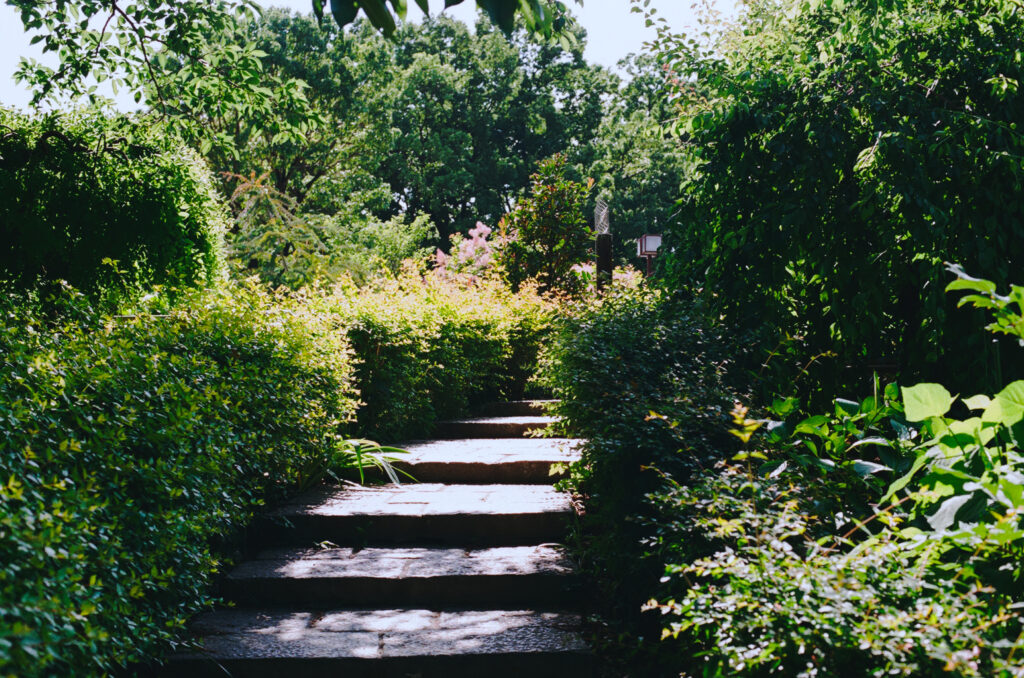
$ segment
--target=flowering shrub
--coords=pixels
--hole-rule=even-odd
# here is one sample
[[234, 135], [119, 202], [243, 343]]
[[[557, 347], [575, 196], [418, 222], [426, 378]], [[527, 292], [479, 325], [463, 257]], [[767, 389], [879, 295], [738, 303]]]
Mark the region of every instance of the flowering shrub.
[[459, 234], [451, 235], [451, 248], [449, 254], [445, 254], [441, 249], [437, 249], [434, 259], [435, 269], [439, 275], [450, 277], [457, 276], [481, 276], [486, 274], [491, 270], [494, 263], [495, 244], [487, 240], [493, 230], [481, 222], [477, 222], [477, 226], [469, 231], [469, 238], [464, 238]]

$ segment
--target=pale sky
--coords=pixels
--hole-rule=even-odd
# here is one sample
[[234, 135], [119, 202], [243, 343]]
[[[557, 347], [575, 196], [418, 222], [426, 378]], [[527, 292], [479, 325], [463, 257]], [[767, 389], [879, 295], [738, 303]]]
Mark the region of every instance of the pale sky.
[[[586, 0], [582, 7], [573, 3], [568, 3], [584, 28], [589, 32], [586, 53], [588, 61], [612, 68], [626, 54], [642, 51], [644, 41], [653, 38], [654, 29], [645, 27], [642, 15], [631, 13], [629, 0]], [[38, 58], [40, 53], [36, 46], [29, 46], [30, 35], [24, 32], [17, 12], [5, 3], [0, 5], [0, 104], [25, 109], [30, 97], [28, 90], [13, 81], [13, 74], [21, 57], [29, 56]], [[690, 0], [651, 0], [651, 6], [656, 8], [673, 29], [680, 30], [695, 24]], [[262, 5], [284, 7], [305, 13], [311, 12], [311, 0], [259, 0]], [[467, 0], [463, 4], [449, 9], [447, 13], [472, 25], [475, 19], [475, 2]], [[736, 11], [737, 0], [717, 0], [718, 9], [730, 14]], [[410, 2], [410, 21], [419, 21], [422, 16], [414, 2]], [[136, 108], [128, 97], [121, 97], [118, 105], [126, 110]], [[440, 8], [444, 5], [438, 0], [431, 0], [431, 6]]]

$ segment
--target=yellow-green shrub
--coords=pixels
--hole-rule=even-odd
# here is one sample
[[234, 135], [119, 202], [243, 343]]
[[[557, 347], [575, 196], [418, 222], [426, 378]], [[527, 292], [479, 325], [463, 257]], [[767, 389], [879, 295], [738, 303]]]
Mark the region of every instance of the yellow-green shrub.
[[343, 317], [349, 341], [357, 357], [356, 377], [363, 403], [357, 414], [359, 434], [388, 441], [427, 436], [438, 419], [465, 414], [471, 403], [520, 397], [526, 392], [541, 340], [548, 329], [554, 308], [531, 288], [513, 294], [497, 282], [478, 278], [455, 279], [406, 271], [400, 277], [377, 281], [372, 287], [357, 288], [349, 284], [340, 284], [323, 300], [324, 308]]
[[187, 618], [210, 602], [210, 580], [222, 565], [217, 546], [243, 526], [260, 504], [293, 488], [328, 463], [340, 444], [340, 425], [351, 418], [355, 407], [350, 352], [333, 316], [309, 313], [302, 299], [277, 299], [255, 289], [237, 288], [217, 293], [193, 293], [172, 309], [126, 317], [99, 315], [82, 296], [67, 291], [60, 299], [44, 300], [45, 316], [36, 311], [37, 302], [9, 295], [0, 297], [0, 429], [0, 676], [101, 675], [138, 660], [159, 656], [173, 646]]

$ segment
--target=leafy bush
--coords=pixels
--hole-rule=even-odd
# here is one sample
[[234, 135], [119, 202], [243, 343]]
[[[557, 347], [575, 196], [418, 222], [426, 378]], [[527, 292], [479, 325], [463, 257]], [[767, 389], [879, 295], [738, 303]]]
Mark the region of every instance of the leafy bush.
[[126, 130], [132, 139], [109, 137], [126, 132], [98, 115], [31, 119], [0, 109], [0, 190], [6, 196], [0, 208], [0, 236], [6, 245], [0, 254], [0, 278], [27, 290], [41, 281], [65, 280], [90, 294], [105, 290], [113, 294], [140, 291], [154, 285], [181, 287], [211, 284], [221, 272], [221, 241], [225, 227], [225, 212], [205, 165], [195, 154], [167, 140], [133, 129]]
[[532, 175], [530, 195], [521, 199], [515, 209], [506, 216], [502, 226], [502, 244], [497, 253], [497, 263], [507, 281], [516, 289], [526, 280], [536, 279], [544, 290], [567, 289], [571, 291], [575, 279], [571, 274], [571, 267], [586, 260], [593, 234], [588, 225], [584, 210], [593, 182], [592, 178], [586, 185], [566, 178], [566, 159], [562, 154], [557, 154], [539, 164], [537, 172]]
[[[726, 338], [704, 324], [700, 314], [690, 306], [646, 289], [613, 288], [603, 299], [571, 306], [542, 355], [541, 381], [559, 400], [553, 411], [564, 419], [564, 432], [583, 438], [582, 461], [572, 469], [572, 488], [586, 498], [582, 558], [601, 589], [600, 601], [614, 617], [635, 618], [661, 573], [659, 563], [640, 562], [644, 539], [651, 538], [651, 530], [638, 520], [652, 513], [643, 496], [661, 486], [663, 473], [683, 478], [713, 463], [735, 447], [725, 414], [735, 397], [726, 380], [729, 350]], [[674, 429], [667, 421], [679, 421]]]
[[[1024, 676], [1018, 656], [1024, 649], [1024, 567], [1024, 461], [1019, 442], [1024, 416], [1024, 382], [1016, 381], [993, 396], [978, 395], [959, 400], [941, 385], [925, 383], [901, 389], [893, 384], [861, 402], [836, 400], [834, 413], [771, 423], [762, 451], [740, 453], [733, 460], [748, 462], [746, 471], [727, 465], [687, 486], [677, 483], [650, 496], [670, 519], [658, 520], [655, 556], [666, 564], [661, 586], [647, 608], [662, 611], [668, 665], [685, 666], [695, 654], [703, 659], [690, 675], [791, 675]], [[997, 319], [988, 329], [1024, 338], [1024, 288], [1014, 286], [1008, 296], [997, 295], [995, 283], [971, 278], [953, 266], [960, 277], [946, 288], [974, 292], [960, 302], [992, 309]], [[741, 438], [748, 440], [761, 423], [737, 412]], [[793, 419], [795, 403], [778, 399], [771, 409]]]
[[860, 545], [833, 536], [834, 527], [844, 523], [843, 514], [828, 511], [833, 502], [819, 503], [821, 491], [807, 475], [784, 471], [766, 476], [728, 466], [688, 487], [678, 486], [655, 497], [674, 518], [670, 528], [659, 527], [667, 543], [666, 566], [658, 597], [647, 606], [663, 612], [665, 662], [688, 676], [805, 676], [832, 675], [883, 676], [1021, 676], [1012, 648], [1020, 649], [1021, 617], [1012, 607], [1013, 598], [999, 594], [971, 576], [943, 574], [941, 548], [922, 552], [908, 548], [897, 533], [887, 529]]
[[[769, 409], [778, 421], [752, 420], [743, 406], [733, 407], [733, 442], [726, 441], [721, 417], [730, 399], [728, 363], [717, 361], [729, 348], [675, 303], [648, 291], [617, 294], [572, 313], [545, 358], [545, 377], [563, 400], [556, 408], [568, 431], [588, 437], [582, 463], [574, 468], [570, 484], [588, 500], [578, 552], [601, 588], [599, 610], [604, 626], [597, 640], [610, 648], [607, 675], [726, 676], [906, 675], [1022, 676], [1019, 657], [1024, 650], [1024, 459], [1019, 446], [1024, 418], [1024, 382], [1014, 382], [994, 395], [959, 399], [939, 384], [880, 387], [861, 402], [837, 399], [831, 412], [805, 417], [794, 398], [778, 398]], [[1024, 288], [1014, 286], [1003, 296], [992, 281], [974, 279], [952, 266], [959, 278], [946, 288], [971, 292], [960, 302], [992, 310], [991, 330], [1024, 340]], [[649, 598], [642, 615], [638, 599]]]
[[542, 338], [550, 325], [551, 307], [528, 288], [514, 295], [495, 281], [479, 280], [465, 282], [432, 275], [425, 278], [411, 270], [394, 279], [379, 279], [375, 284], [360, 289], [346, 283], [320, 301], [326, 309], [341, 316], [357, 360], [356, 375], [363, 403], [358, 412], [358, 428], [363, 436], [390, 441], [428, 436], [436, 420], [465, 414], [471, 403], [520, 397], [524, 393]]
[[82, 296], [69, 291], [44, 301], [45, 315], [35, 310], [39, 303], [8, 295], [0, 298], [0, 423], [0, 616], [0, 675], [106, 675], [131, 663], [157, 657], [173, 648], [188, 617], [210, 603], [210, 579], [223, 566], [221, 553], [262, 503], [314, 481], [333, 463], [351, 463], [340, 444], [343, 424], [353, 417], [356, 404], [350, 351], [331, 316], [307, 311], [302, 299], [275, 298], [252, 288], [232, 288], [220, 292], [187, 294], [179, 305], [126, 316], [101, 316]]
[[766, 351], [787, 338], [793, 350], [791, 364], [771, 375], [766, 392], [783, 392], [810, 360], [811, 378], [799, 384], [805, 392], [817, 392], [824, 408], [835, 393], [866, 389], [873, 370], [884, 369], [906, 381], [947, 379], [954, 390], [995, 390], [1020, 371], [1023, 358], [978, 335], [942, 294], [942, 261], [958, 261], [1005, 286], [1024, 261], [1024, 222], [1017, 197], [1024, 170], [1024, 137], [1018, 127], [1024, 108], [1024, 65], [1015, 46], [1024, 28], [1024, 15], [1014, 0], [780, 0], [751, 4], [738, 26], [711, 49], [663, 34], [658, 51], [677, 76], [682, 112], [677, 129], [692, 167], [685, 175], [678, 221], [666, 234], [666, 273], [673, 286], [702, 290], [713, 312], [739, 328], [765, 328], [761, 346]]

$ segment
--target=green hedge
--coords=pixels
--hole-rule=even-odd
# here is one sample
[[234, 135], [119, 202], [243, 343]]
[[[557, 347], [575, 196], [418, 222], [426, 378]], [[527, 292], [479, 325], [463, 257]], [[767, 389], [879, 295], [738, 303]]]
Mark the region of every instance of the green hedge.
[[427, 437], [438, 420], [467, 414], [475, 403], [520, 398], [527, 392], [541, 342], [550, 327], [552, 308], [530, 289], [513, 295], [497, 283], [479, 280], [469, 283], [407, 273], [397, 278], [378, 281], [375, 287], [362, 289], [343, 284], [322, 300], [325, 309], [342, 317], [356, 358], [356, 375], [363, 403], [357, 414], [359, 435], [390, 442]]
[[[835, 400], [831, 411], [804, 419], [793, 399], [776, 399], [769, 412], [778, 421], [756, 420], [733, 402], [731, 344], [702, 324], [693, 308], [648, 291], [624, 293], [578, 309], [560, 326], [544, 360], [544, 378], [554, 389], [567, 432], [588, 438], [568, 485], [585, 497], [587, 509], [575, 550], [598, 589], [594, 608], [603, 622], [594, 640], [605, 650], [605, 676], [658, 676], [1018, 676], [1024, 641], [1020, 594], [1024, 580], [1024, 492], [1021, 487], [1022, 382], [1015, 382], [994, 396], [959, 399], [937, 384], [880, 387], [864, 401]], [[1021, 336], [1024, 287], [999, 296], [993, 283], [962, 277], [953, 288], [980, 292], [969, 300], [997, 310], [993, 330]]]
[[193, 293], [174, 309], [128, 317], [104, 316], [94, 311], [84, 297], [70, 293], [40, 302], [8, 295], [0, 298], [0, 428], [0, 668], [0, 676], [101, 675], [136, 661], [156, 657], [173, 648], [188, 617], [210, 603], [210, 580], [222, 566], [220, 551], [263, 503], [317, 479], [339, 448], [341, 424], [353, 417], [356, 403], [350, 353], [333, 317], [308, 313], [302, 304], [239, 287], [218, 293]]
[[[410, 274], [366, 291], [347, 285], [275, 296], [248, 286], [184, 293], [172, 303], [158, 296], [136, 315], [104, 315], [89, 296], [68, 290], [45, 300], [10, 294], [0, 297], [0, 426], [5, 432], [0, 448], [0, 676], [99, 675], [163, 655], [179, 644], [187, 618], [211, 603], [211, 586], [240, 532], [263, 503], [292, 494], [351, 464], [340, 441], [358, 433], [390, 442], [426, 434], [437, 417], [463, 415], [472, 402], [521, 394], [549, 320], [550, 306], [528, 291], [514, 296], [489, 283], [464, 284]], [[520, 369], [508, 369], [512, 358], [525, 361]]]
[[212, 282], [222, 270], [222, 241], [227, 215], [205, 163], [194, 153], [154, 133], [125, 128], [131, 139], [116, 138], [115, 122], [96, 115], [30, 118], [0, 109], [0, 223], [0, 278], [28, 290], [41, 281], [63, 280], [88, 293], [103, 291], [119, 296], [155, 285], [178, 287], [201, 286]]
[[729, 435], [727, 414], [735, 396], [726, 379], [731, 350], [727, 338], [710, 329], [692, 307], [651, 291], [619, 289], [595, 303], [582, 303], [570, 309], [542, 354], [541, 380], [559, 401], [553, 412], [563, 418], [565, 433], [585, 439], [581, 462], [572, 468], [571, 488], [587, 498], [580, 557], [598, 589], [599, 611], [620, 622], [636, 637], [660, 632], [656, 619], [640, 618], [640, 607], [650, 596], [662, 572], [661, 562], [642, 558], [655, 532], [642, 521], [655, 519], [660, 509], [645, 500], [647, 494], [662, 487], [664, 473], [683, 480], [702, 468], [710, 466], [736, 446], [736, 439]]
[[815, 406], [826, 407], [834, 393], [868, 389], [875, 370], [906, 380], [941, 380], [957, 391], [994, 390], [1024, 367], [1011, 342], [996, 342], [973, 331], [981, 317], [958, 309], [944, 294], [944, 261], [955, 261], [1003, 286], [1012, 281], [1024, 265], [1024, 205], [1020, 188], [1024, 171], [1024, 137], [1018, 129], [1024, 113], [1024, 64], [1018, 48], [1024, 17], [1016, 0], [864, 0], [830, 1], [785, 0], [752, 5], [728, 40], [696, 64], [688, 43], [668, 44], [660, 59], [679, 76], [681, 112], [677, 126], [691, 168], [684, 178], [677, 219], [666, 229], [664, 271], [674, 287], [702, 291], [714, 317], [762, 333], [754, 369], [772, 352], [764, 394], [792, 390], [819, 396]]

